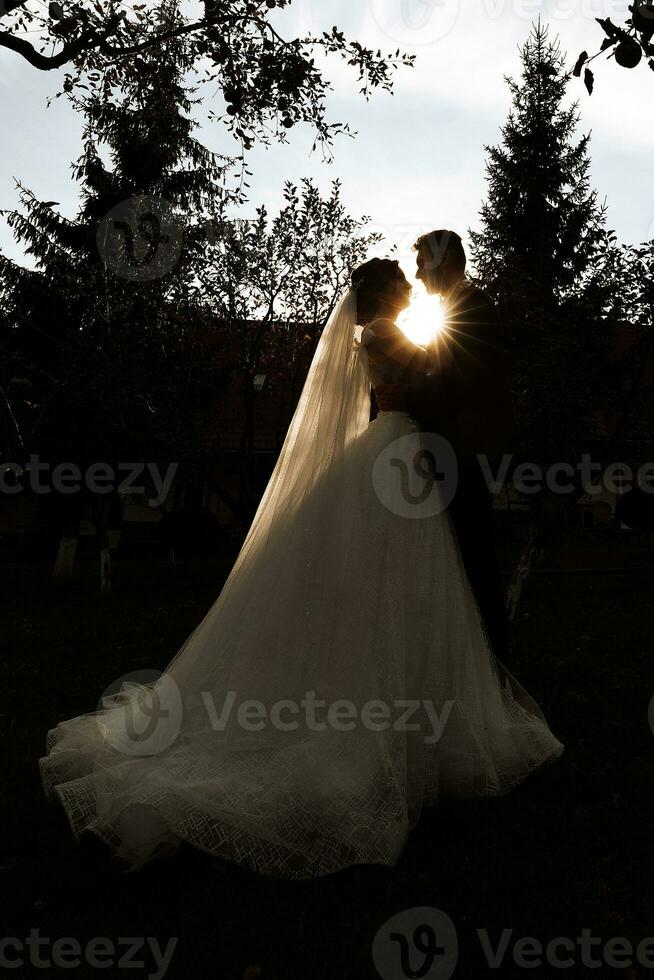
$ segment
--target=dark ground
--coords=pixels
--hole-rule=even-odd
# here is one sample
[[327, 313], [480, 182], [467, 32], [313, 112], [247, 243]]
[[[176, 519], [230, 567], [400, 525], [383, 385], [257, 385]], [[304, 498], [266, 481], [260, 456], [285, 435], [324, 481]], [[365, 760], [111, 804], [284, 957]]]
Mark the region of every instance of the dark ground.
[[[366, 980], [379, 977], [370, 955], [373, 938], [384, 921], [401, 910], [417, 906], [435, 906], [450, 915], [459, 934], [460, 958], [455, 977], [650, 976], [645, 970], [516, 968], [509, 952], [503, 968], [490, 971], [481, 958], [477, 929], [487, 929], [494, 943], [505, 928], [513, 929], [513, 940], [532, 935], [546, 942], [561, 935], [575, 940], [584, 927], [600, 938], [626, 937], [636, 944], [654, 933], [652, 882], [654, 867], [654, 737], [648, 723], [648, 706], [654, 692], [652, 645], [654, 571], [590, 575], [542, 574], [529, 583], [517, 628], [512, 669], [541, 704], [555, 733], [567, 745], [566, 757], [505, 800], [448, 805], [425, 814], [397, 869], [361, 868], [302, 885], [270, 881], [183, 848], [175, 858], [126, 876], [99, 843], [74, 844], [62, 813], [43, 799], [35, 763], [44, 750], [44, 734], [59, 721], [94, 709], [99, 695], [118, 676], [142, 668], [163, 668], [214, 600], [226, 569], [217, 563], [194, 564], [172, 576], [163, 565], [129, 562], [118, 567], [113, 594], [104, 597], [94, 592], [95, 567], [81, 562], [72, 591], [52, 591], [46, 565], [0, 567], [2, 715], [6, 761], [1, 794], [3, 856], [0, 862], [3, 914], [0, 936], [26, 938], [31, 928], [52, 939], [71, 936], [83, 943], [93, 937], [156, 936], [164, 947], [171, 937], [180, 937], [167, 977], [279, 980]], [[97, 972], [86, 964], [76, 969], [50, 969], [50, 976], [125, 976], [116, 966]], [[150, 962], [130, 975], [145, 977], [155, 972]], [[0, 975], [28, 975], [27, 968], [0, 971]], [[402, 971], [383, 979], [402, 980]]]

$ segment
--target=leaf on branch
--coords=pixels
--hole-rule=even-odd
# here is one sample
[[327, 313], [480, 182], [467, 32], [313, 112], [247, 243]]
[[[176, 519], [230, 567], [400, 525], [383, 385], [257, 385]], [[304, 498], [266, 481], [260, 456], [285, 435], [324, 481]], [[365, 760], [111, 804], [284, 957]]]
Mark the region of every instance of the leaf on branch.
[[589, 56], [587, 51], [583, 51], [580, 55], [573, 71], [573, 76], [580, 78], [581, 76], [581, 70], [584, 65], [588, 59]]
[[619, 29], [612, 22], [610, 18], [602, 19], [604, 18], [595, 18], [609, 38], [617, 38], [619, 35]]
[[66, 37], [73, 33], [78, 28], [78, 20], [74, 17], [65, 17], [52, 26], [52, 33]]
[[593, 95], [594, 83], [594, 74], [590, 69], [586, 69], [584, 79], [586, 87], [589, 93], [589, 95]]

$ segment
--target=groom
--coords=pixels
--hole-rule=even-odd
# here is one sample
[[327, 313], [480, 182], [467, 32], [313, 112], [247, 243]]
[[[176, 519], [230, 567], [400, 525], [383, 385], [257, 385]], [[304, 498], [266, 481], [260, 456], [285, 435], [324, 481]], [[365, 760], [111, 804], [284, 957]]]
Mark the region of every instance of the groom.
[[460, 237], [454, 232], [442, 230], [421, 237], [414, 247], [417, 253], [418, 279], [422, 280], [430, 294], [441, 296], [445, 307], [446, 329], [438, 341], [443, 354], [439, 371], [428, 379], [415, 379], [408, 397], [397, 385], [377, 388], [376, 395], [380, 410], [408, 410], [422, 430], [444, 436], [451, 443], [458, 461], [457, 491], [449, 509], [467, 574], [484, 622], [492, 650], [500, 660], [508, 659], [509, 634], [504, 593], [494, 542], [492, 496], [478, 457], [486, 457], [492, 472], [504, 453], [509, 451], [513, 428], [511, 401], [504, 368], [500, 332], [495, 309], [489, 298], [466, 277], [466, 257]]

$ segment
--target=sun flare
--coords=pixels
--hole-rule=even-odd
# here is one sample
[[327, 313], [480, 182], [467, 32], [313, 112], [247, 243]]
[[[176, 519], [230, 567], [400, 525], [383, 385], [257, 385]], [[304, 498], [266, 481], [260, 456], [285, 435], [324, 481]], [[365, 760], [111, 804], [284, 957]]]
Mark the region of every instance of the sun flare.
[[397, 324], [413, 343], [424, 347], [433, 342], [444, 327], [445, 321], [444, 309], [441, 297], [429, 295], [422, 286], [415, 286], [411, 306], [399, 316]]

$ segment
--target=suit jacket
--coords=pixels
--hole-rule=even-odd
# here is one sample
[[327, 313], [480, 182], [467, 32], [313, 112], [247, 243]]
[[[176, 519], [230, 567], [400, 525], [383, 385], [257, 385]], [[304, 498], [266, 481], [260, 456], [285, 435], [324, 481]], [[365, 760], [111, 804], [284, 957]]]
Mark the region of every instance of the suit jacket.
[[446, 320], [447, 330], [438, 341], [446, 346], [445, 364], [429, 377], [412, 378], [409, 393], [409, 410], [422, 429], [443, 435], [450, 441], [462, 465], [472, 464], [480, 453], [494, 460], [511, 451], [514, 433], [514, 419], [507, 372], [507, 360], [495, 307], [487, 296], [471, 282], [465, 280], [454, 292], [447, 303]]

